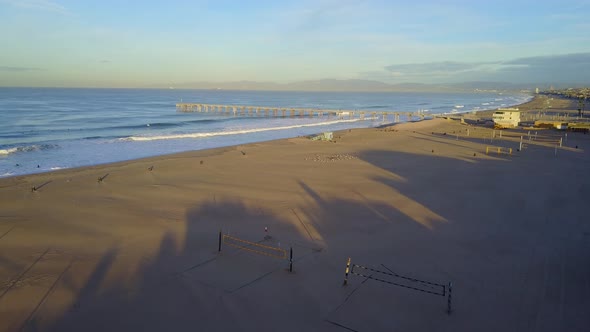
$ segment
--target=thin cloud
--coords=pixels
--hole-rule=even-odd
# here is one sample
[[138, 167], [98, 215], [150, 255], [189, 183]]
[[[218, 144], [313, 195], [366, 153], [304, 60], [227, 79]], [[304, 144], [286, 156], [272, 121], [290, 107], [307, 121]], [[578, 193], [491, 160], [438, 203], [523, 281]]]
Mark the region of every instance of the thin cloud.
[[590, 65], [590, 53], [575, 53], [573, 54], [542, 56], [520, 58], [508, 61], [503, 62], [503, 64], [510, 65], [540, 66], [544, 66], [545, 67], [558, 65], [559, 66], [566, 65], [581, 66], [585, 66]]
[[498, 74], [502, 77], [506, 77], [517, 81], [523, 78], [527, 78], [533, 81], [568, 83], [579, 83], [590, 84], [590, 53], [577, 53], [570, 54], [521, 58], [504, 62], [502, 67], [498, 69]]
[[26, 9], [44, 11], [56, 13], [64, 15], [71, 15], [72, 13], [68, 11], [66, 7], [55, 2], [50, 1], [46, 0], [0, 0], [0, 3], [4, 3], [10, 5], [14, 7]]
[[590, 53], [573, 53], [569, 54], [517, 58], [513, 60], [489, 62], [454, 62], [450, 61], [442, 62], [397, 64], [384, 67], [386, 76], [375, 73], [364, 73], [377, 78], [389, 77], [389, 81], [422, 82], [458, 82], [467, 80], [527, 82], [553, 82], [590, 83]]
[[444, 74], [450, 75], [478, 69], [483, 65], [489, 63], [478, 63], [458, 62], [447, 61], [443, 62], [437, 62], [414, 64], [409, 64], [391, 65], [384, 68], [387, 70], [397, 75], [395, 76], [412, 75], [412, 76], [419, 75], [431, 75], [435, 73], [439, 75]]
[[33, 67], [18, 67], [4, 66], [0, 66], [0, 72], [26, 72], [37, 71], [41, 71], [44, 69]]

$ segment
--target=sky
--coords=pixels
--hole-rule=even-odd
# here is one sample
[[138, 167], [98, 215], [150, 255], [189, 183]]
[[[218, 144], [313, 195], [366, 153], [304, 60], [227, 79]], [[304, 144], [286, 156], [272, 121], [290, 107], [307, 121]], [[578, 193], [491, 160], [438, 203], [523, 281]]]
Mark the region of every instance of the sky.
[[251, 81], [285, 83], [306, 80], [331, 79], [356, 79], [375, 80], [387, 83], [451, 83], [471, 81], [530, 83], [563, 83], [590, 84], [590, 0], [534, 1], [486, 1], [308, 0], [291, 1], [263, 0], [240, 1], [218, 0], [119, 1], [49, 0], [0, 0], [0, 86], [111, 87], [171, 86], [189, 82], [206, 82]]

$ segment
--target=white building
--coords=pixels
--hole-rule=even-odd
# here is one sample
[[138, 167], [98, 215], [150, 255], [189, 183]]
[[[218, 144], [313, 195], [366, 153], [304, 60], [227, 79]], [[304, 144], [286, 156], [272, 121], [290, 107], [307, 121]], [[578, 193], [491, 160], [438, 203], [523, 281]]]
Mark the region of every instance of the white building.
[[506, 108], [504, 109], [498, 109], [492, 116], [495, 128], [513, 128], [518, 126], [520, 122], [520, 112], [518, 108]]

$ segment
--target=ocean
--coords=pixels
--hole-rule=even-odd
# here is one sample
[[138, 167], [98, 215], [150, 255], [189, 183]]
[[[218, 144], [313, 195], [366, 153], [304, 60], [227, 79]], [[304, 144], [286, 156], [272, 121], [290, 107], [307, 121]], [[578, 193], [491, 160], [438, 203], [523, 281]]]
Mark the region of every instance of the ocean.
[[[465, 112], [511, 106], [533, 99], [529, 94], [472, 93], [397, 93], [303, 92], [149, 89], [77, 89], [55, 88], [0, 88], [0, 177], [6, 177], [121, 161], [166, 154], [286, 138], [344, 129], [373, 127], [385, 124], [380, 117], [376, 119], [339, 119], [335, 117], [294, 118], [237, 116], [211, 113], [178, 113], [174, 104], [181, 102], [212, 104], [326, 109], [359, 110], [386, 112], [415, 112], [421, 110], [430, 115], [454, 112]], [[392, 123], [393, 115], [386, 120]]]

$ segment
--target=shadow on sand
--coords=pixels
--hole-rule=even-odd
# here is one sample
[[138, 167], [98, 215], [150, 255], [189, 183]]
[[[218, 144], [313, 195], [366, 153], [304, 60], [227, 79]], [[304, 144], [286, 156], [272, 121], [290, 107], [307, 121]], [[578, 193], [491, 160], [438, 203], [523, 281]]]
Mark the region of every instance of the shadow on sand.
[[[588, 245], [578, 241], [564, 244], [563, 239], [580, 225], [582, 216], [575, 215], [557, 225], [554, 220], [583, 201], [575, 195], [561, 196], [545, 189], [543, 183], [529, 181], [545, 171], [510, 167], [508, 173], [503, 160], [463, 160], [438, 156], [374, 150], [361, 153], [358, 158], [386, 172], [366, 179], [369, 186], [353, 187], [344, 178], [331, 185], [340, 195], [325, 195], [304, 179], [297, 180], [303, 200], [283, 209], [265, 209], [264, 205], [229, 198], [197, 203], [185, 212], [185, 232], [180, 236], [164, 231], [156, 254], [128, 256], [124, 246], [109, 248], [97, 261], [81, 289], [68, 284], [69, 265], [58, 287], [66, 288], [74, 296], [62, 312], [49, 316], [44, 308], [61, 305], [48, 294], [20, 327], [19, 331], [230, 331], [298, 331], [307, 330], [340, 331], [344, 330], [387, 331], [393, 327], [404, 330], [501, 330], [528, 326], [529, 321], [522, 318], [542, 312], [546, 307], [531, 305], [537, 300], [536, 291], [543, 291], [544, 276], [531, 275], [539, 265], [567, 269], [583, 260], [578, 256], [550, 255], [561, 250], [570, 255], [579, 250], [588, 253]], [[456, 320], [446, 317], [444, 304], [433, 304], [431, 298], [370, 283], [363, 284], [363, 290], [341, 287], [346, 256], [375, 267], [384, 262], [391, 268], [436, 280], [453, 280], [459, 285]], [[274, 247], [295, 249], [295, 272], [289, 274], [287, 261], [261, 256], [228, 246], [217, 252], [219, 230], [227, 234]], [[573, 313], [551, 318], [550, 323], [562, 323], [580, 311], [576, 301], [564, 302]], [[506, 302], [501, 295], [519, 291], [514, 302]], [[365, 188], [382, 188], [379, 198]], [[577, 182], [566, 181], [555, 189], [564, 189]], [[564, 285], [573, 279], [564, 274], [559, 281]], [[530, 253], [541, 241], [544, 247], [535, 254]], [[489, 315], [483, 307], [493, 308], [494, 315]], [[509, 277], [494, 272], [512, 271]], [[521, 287], [525, 275], [530, 285]]]

